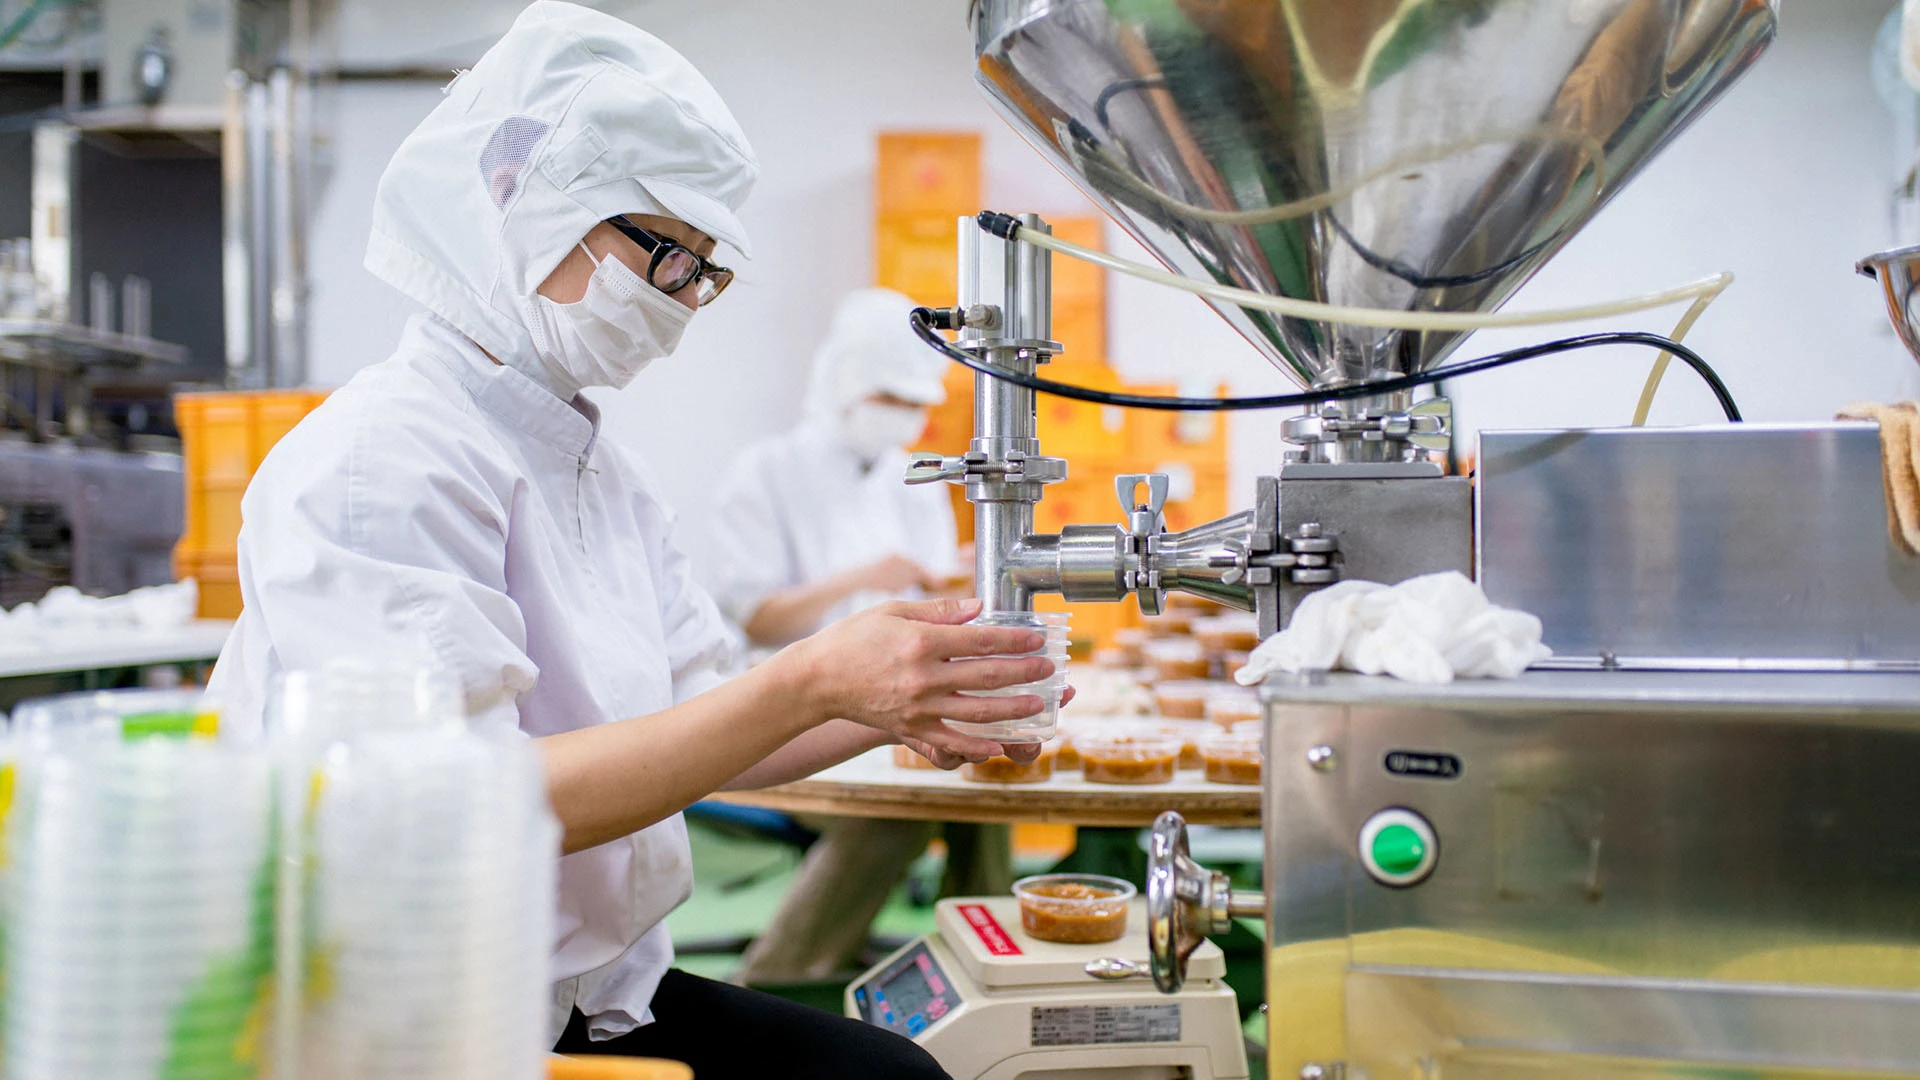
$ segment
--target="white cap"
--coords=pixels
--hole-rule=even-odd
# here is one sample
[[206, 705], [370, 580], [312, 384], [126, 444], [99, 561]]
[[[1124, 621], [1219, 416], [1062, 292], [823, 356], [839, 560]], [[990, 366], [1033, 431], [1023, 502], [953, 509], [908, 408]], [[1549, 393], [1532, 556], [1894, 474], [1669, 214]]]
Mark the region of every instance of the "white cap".
[[907, 296], [886, 288], [869, 288], [848, 293], [837, 307], [827, 335], [815, 355], [806, 408], [808, 415], [827, 421], [836, 421], [849, 404], [879, 394], [888, 394], [916, 404], [935, 405], [947, 399], [942, 380], [948, 361], [920, 340], [910, 328], [909, 315], [916, 305]]
[[623, 214], [661, 214], [679, 219], [748, 256], [748, 238], [737, 214], [758, 176], [759, 165], [737, 123], [716, 92], [691, 64], [664, 43], [618, 18], [570, 3], [540, 0], [526, 9], [502, 38], [447, 88], [445, 100], [402, 143], [379, 182], [367, 268], [460, 329], [494, 356], [524, 370], [538, 363], [527, 328], [534, 291], [595, 223]]

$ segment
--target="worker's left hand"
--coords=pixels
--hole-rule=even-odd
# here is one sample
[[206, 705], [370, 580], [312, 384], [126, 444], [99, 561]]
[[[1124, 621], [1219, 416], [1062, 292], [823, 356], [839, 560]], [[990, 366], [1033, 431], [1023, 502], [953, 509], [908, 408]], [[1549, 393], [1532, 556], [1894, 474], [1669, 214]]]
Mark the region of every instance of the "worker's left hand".
[[[949, 752], [914, 738], [902, 736], [899, 741], [942, 770], [951, 771], [971, 761], [984, 760]], [[1021, 743], [1017, 744], [1000, 744], [1000, 755], [1023, 764], [1036, 760], [1041, 754], [1044, 743]], [[1069, 687], [1063, 693], [1062, 706], [1071, 701], [1075, 694], [1074, 688]]]

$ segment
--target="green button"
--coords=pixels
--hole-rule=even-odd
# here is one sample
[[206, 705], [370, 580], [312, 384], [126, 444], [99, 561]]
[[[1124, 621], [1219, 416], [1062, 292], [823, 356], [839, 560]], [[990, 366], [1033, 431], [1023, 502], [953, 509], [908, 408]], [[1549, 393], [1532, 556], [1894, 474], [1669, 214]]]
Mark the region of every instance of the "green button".
[[1413, 873], [1419, 869], [1427, 857], [1428, 844], [1418, 831], [1405, 824], [1390, 824], [1380, 830], [1372, 841], [1372, 854], [1375, 865], [1386, 874], [1397, 876]]

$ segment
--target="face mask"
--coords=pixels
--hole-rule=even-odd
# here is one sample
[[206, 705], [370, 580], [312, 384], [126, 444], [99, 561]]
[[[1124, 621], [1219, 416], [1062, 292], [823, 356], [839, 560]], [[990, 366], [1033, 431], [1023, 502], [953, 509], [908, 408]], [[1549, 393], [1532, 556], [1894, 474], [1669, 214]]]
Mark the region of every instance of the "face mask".
[[882, 404], [870, 401], [859, 401], [848, 407], [845, 414], [845, 436], [850, 446], [863, 457], [871, 459], [906, 446], [918, 438], [926, 426], [927, 418], [925, 412], [917, 407]]
[[[581, 300], [563, 305], [538, 294], [534, 297], [539, 324], [536, 346], [542, 357], [562, 378], [579, 388], [602, 386], [624, 389], [651, 361], [673, 353], [694, 311], [652, 286], [615, 257], [599, 259]], [[593, 254], [581, 243], [590, 260]]]

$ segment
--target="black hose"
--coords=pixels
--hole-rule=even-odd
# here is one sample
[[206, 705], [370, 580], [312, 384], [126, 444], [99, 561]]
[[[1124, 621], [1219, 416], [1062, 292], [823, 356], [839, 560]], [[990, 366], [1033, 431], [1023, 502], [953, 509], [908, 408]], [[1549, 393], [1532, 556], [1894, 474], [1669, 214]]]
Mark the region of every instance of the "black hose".
[[921, 307], [909, 316], [916, 335], [933, 348], [970, 369], [1034, 391], [1101, 405], [1165, 411], [1238, 411], [1301, 407], [1402, 391], [1543, 356], [1610, 345], [1640, 345], [1669, 353], [1693, 369], [1709, 387], [1729, 423], [1744, 420], [1725, 383], [1711, 366], [1690, 348], [1658, 334], [1634, 331], [1603, 332], [1556, 340], [1441, 366], [1420, 373], [1326, 389], [1279, 395], [1231, 398], [1201, 398], [1129, 394], [1095, 390], [1026, 375], [993, 365], [959, 348], [940, 336], [936, 328], [957, 329], [956, 313]]

